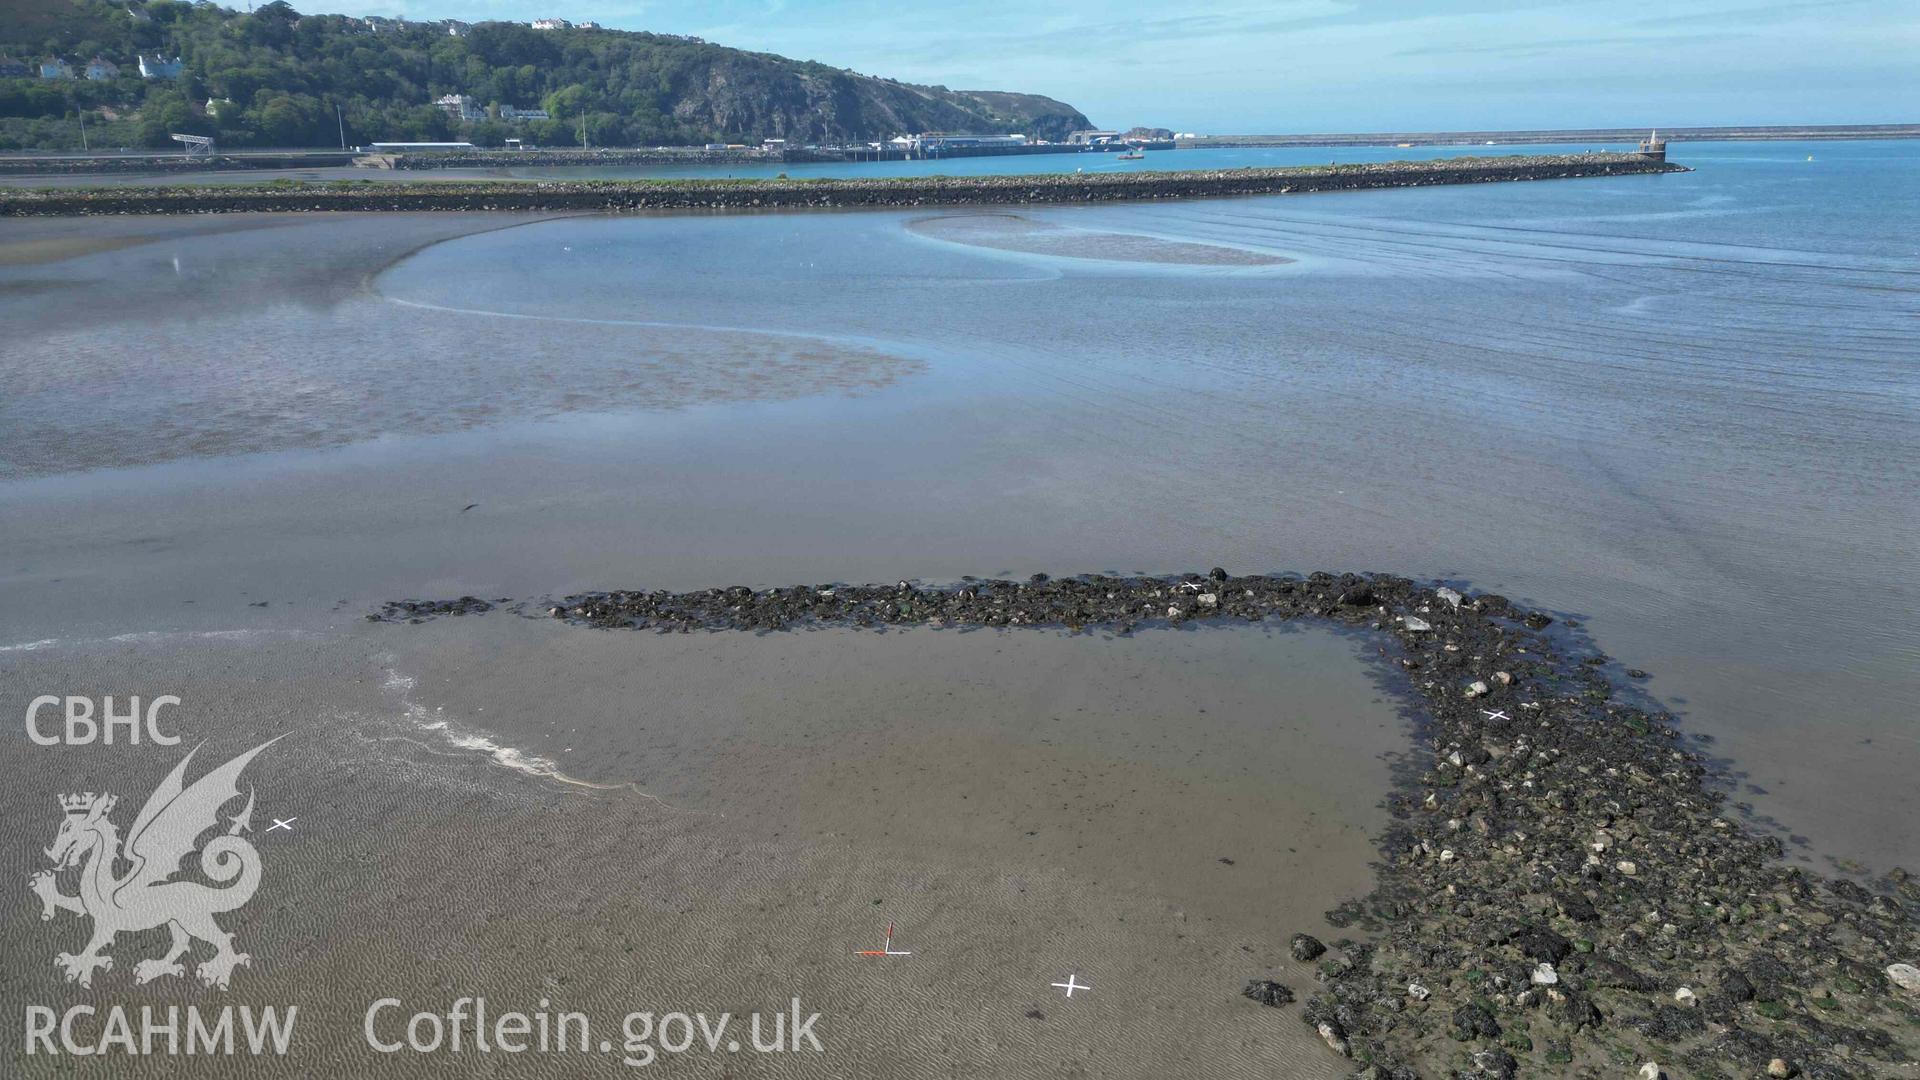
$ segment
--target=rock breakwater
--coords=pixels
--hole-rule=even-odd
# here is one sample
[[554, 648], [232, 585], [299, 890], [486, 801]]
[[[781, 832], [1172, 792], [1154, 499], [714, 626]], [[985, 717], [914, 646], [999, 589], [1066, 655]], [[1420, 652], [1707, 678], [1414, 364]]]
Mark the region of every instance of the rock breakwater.
[[755, 210], [1052, 204], [1276, 194], [1680, 172], [1686, 168], [1629, 154], [1582, 154], [1553, 156], [1512, 156], [1287, 168], [1086, 175], [1059, 174], [853, 179], [403, 182], [347, 181], [245, 185], [106, 187], [86, 189], [16, 189], [0, 192], [0, 216], [345, 211], [516, 211]]
[[764, 164], [783, 160], [779, 153], [757, 149], [717, 150], [657, 148], [630, 150], [542, 150], [536, 151], [482, 150], [463, 153], [455, 152], [402, 153], [392, 155], [391, 167], [398, 170], [480, 169], [564, 167], [618, 167], [660, 165], [687, 166]]
[[822, 627], [1050, 628], [1128, 634], [1141, 627], [1314, 618], [1378, 635], [1381, 658], [1407, 693], [1425, 759], [1388, 798], [1392, 813], [1375, 890], [1328, 913], [1353, 936], [1325, 944], [1299, 935], [1291, 950], [1313, 974], [1304, 1004], [1268, 971], [1222, 971], [1222, 1008], [1242, 992], [1294, 1015], [1370, 1078], [1650, 1075], [1860, 1077], [1910, 1074], [1920, 1035], [1920, 881], [1898, 869], [1872, 883], [1816, 875], [1782, 862], [1783, 844], [1727, 813], [1714, 765], [1665, 712], [1613, 684], [1617, 664], [1552, 616], [1506, 600], [1384, 575], [1233, 575], [1218, 567], [1204, 575], [965, 581], [935, 588], [912, 583], [589, 593], [544, 602], [395, 600], [367, 618], [400, 623], [487, 612], [498, 606], [589, 628], [667, 632], [773, 631]]
[[289, 152], [284, 154], [194, 155], [171, 154], [139, 155], [104, 155], [93, 157], [0, 157], [0, 176], [83, 175], [114, 173], [148, 173], [157, 174], [339, 167], [351, 164], [355, 154], [345, 151], [338, 153]]

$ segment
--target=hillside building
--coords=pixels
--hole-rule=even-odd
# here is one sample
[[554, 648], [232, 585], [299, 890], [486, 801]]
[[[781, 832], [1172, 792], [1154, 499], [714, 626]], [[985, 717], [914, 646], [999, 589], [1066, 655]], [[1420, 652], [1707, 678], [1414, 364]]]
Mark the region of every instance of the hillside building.
[[479, 106], [471, 96], [450, 94], [439, 98], [433, 103], [456, 122], [477, 122], [488, 118], [485, 109]]
[[86, 79], [93, 81], [106, 81], [118, 78], [121, 73], [118, 65], [107, 59], [95, 56], [87, 65], [84, 72]]
[[59, 58], [50, 58], [39, 65], [39, 76], [43, 79], [75, 79], [75, 73], [72, 67], [66, 60]]
[[150, 56], [142, 53], [138, 58], [138, 66], [142, 78], [152, 80], [168, 80], [179, 79], [183, 72], [183, 60], [177, 56], [170, 60], [158, 54]]

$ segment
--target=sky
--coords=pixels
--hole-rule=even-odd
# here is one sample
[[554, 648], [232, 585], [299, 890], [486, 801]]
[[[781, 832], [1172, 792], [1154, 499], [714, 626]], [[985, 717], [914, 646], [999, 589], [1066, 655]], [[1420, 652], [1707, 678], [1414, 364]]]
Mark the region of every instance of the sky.
[[1103, 127], [1156, 126], [1207, 134], [1748, 124], [1920, 122], [1920, 0], [1701, 0], [1697, 2], [1554, 0], [1047, 0], [1043, 3], [905, 0], [291, 0], [297, 10], [423, 19], [594, 20], [609, 28], [675, 33], [917, 83], [1041, 93], [1069, 102]]

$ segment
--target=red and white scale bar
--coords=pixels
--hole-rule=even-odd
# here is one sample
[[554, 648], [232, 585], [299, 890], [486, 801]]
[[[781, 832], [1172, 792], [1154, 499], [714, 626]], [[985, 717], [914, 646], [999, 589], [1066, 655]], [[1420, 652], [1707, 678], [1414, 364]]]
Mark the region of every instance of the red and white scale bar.
[[887, 929], [883, 949], [879, 950], [859, 950], [855, 955], [866, 956], [909, 956], [913, 954], [909, 951], [893, 950], [891, 944], [895, 927], [891, 921]]

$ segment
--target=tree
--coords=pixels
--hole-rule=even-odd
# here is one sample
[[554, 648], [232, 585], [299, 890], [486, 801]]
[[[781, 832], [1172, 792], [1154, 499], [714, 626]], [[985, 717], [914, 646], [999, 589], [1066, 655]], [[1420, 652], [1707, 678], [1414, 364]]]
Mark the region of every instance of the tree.
[[164, 90], [149, 93], [141, 111], [137, 126], [138, 140], [142, 145], [150, 147], [165, 147], [174, 145], [170, 137], [172, 133], [215, 135], [215, 127], [203, 117], [195, 112], [184, 96], [174, 91]]
[[573, 84], [548, 94], [542, 100], [542, 108], [555, 120], [568, 120], [583, 114], [589, 103], [590, 95], [585, 85]]
[[300, 15], [283, 0], [272, 0], [250, 14], [186, 0], [130, 0], [149, 20], [129, 19], [126, 0], [14, 0], [0, 20], [0, 52], [29, 57], [58, 54], [84, 62], [97, 52], [131, 70], [136, 52], [182, 56], [187, 78], [174, 83], [132, 77], [44, 93], [0, 81], [0, 137], [18, 146], [64, 145], [72, 109], [105, 108], [137, 118], [115, 139], [165, 146], [167, 130], [210, 132], [215, 126], [189, 105], [211, 96], [232, 98], [245, 112], [219, 122], [222, 139], [236, 145], [289, 142], [332, 146], [337, 136], [328, 101], [355, 102], [356, 129], [368, 139], [450, 138], [459, 130], [429, 102], [450, 92], [517, 107], [543, 105], [555, 119], [542, 141], [577, 142], [582, 118], [593, 143], [704, 142], [720, 134], [862, 140], [912, 130], [1003, 131], [1015, 125], [1041, 137], [1057, 138], [1090, 122], [1067, 105], [1026, 95], [968, 95], [909, 85], [672, 36], [606, 31], [538, 32], [517, 24], [482, 22], [466, 37], [452, 37], [432, 23], [410, 23], [376, 34], [345, 15]]

